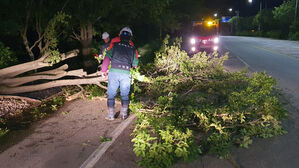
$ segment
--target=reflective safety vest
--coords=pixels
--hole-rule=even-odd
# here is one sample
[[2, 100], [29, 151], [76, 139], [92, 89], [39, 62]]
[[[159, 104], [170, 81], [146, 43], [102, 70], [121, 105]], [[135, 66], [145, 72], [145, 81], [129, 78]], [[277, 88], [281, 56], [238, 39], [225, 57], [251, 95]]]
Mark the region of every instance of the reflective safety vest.
[[123, 70], [130, 71], [130, 69], [132, 66], [133, 61], [136, 54], [136, 50], [130, 43], [125, 41], [120, 41], [122, 42], [114, 43], [112, 53], [111, 64], [111, 68]]

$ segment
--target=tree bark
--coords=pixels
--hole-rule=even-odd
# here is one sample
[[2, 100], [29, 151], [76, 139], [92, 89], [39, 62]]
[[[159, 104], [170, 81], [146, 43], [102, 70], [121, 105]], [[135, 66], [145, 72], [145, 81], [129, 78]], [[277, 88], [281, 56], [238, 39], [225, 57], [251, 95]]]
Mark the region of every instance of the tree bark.
[[9, 94], [22, 93], [29, 92], [46, 89], [54, 87], [65, 86], [69, 85], [73, 85], [92, 84], [98, 84], [107, 80], [106, 78], [99, 77], [95, 77], [93, 78], [75, 79], [53, 81], [41, 84], [35, 85], [26, 86], [14, 87], [4, 87], [0, 88], [0, 92], [3, 94]]
[[[0, 70], [0, 79], [11, 78], [9, 77], [14, 77], [25, 72], [26, 72], [44, 67], [52, 66], [48, 63], [44, 62], [45, 58], [46, 60], [47, 55], [45, 54], [44, 56], [37, 60], [26, 63], [21, 64], [5, 68]], [[74, 50], [65, 54], [61, 54], [62, 60], [60, 61], [64, 61], [63, 60], [77, 56], [79, 52], [79, 50]]]
[[78, 69], [80, 70], [67, 71], [69, 72], [61, 70], [55, 71], [51, 74], [31, 75], [33, 76], [20, 77], [16, 78], [7, 79], [0, 81], [0, 84], [3, 84], [7, 86], [13, 87], [18, 86], [31, 82], [39, 80], [53, 80], [61, 78], [67, 76], [73, 76], [82, 77], [88, 74], [82, 70], [84, 69]]
[[29, 21], [30, 15], [30, 11], [27, 11], [26, 14], [26, 19], [25, 26], [22, 30], [21, 33], [20, 33], [23, 40], [23, 42], [27, 52], [28, 52], [29, 56], [32, 62], [33, 60], [34, 62], [34, 55], [32, 51], [32, 49], [29, 45], [28, 39], [27, 37], [27, 33]]
[[[87, 75], [87, 73], [82, 69], [67, 71], [68, 67], [66, 64], [54, 69], [46, 71], [35, 73], [29, 76], [15, 77], [18, 75], [36, 69], [51, 66], [50, 64], [44, 62], [48, 55], [44, 55], [44, 56], [37, 60], [22, 64], [17, 65], [0, 70], [0, 94], [10, 94], [30, 92], [55, 87], [71, 85], [90, 84], [95, 84], [104, 89], [108, 89], [100, 83], [102, 82], [107, 82], [107, 78], [101, 77], [101, 73], [99, 72]], [[61, 59], [64, 60], [78, 55], [79, 50], [74, 50], [65, 54], [61, 54]], [[39, 80], [55, 80], [50, 82], [40, 83], [45, 81], [38, 82], [41, 84], [23, 85]], [[71, 76], [76, 78], [74, 79], [56, 80], [67, 76]]]
[[90, 50], [89, 47], [92, 41], [93, 31], [93, 26], [91, 22], [89, 22], [85, 25], [81, 25], [80, 30], [80, 40], [82, 47], [82, 55], [85, 57], [89, 55], [90, 54]]

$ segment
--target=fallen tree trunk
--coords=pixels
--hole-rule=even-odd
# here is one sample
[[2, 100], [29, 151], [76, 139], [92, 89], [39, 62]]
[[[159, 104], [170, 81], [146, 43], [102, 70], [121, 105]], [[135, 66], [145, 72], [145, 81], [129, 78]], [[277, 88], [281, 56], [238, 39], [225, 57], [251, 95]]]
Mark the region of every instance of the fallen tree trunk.
[[[52, 65], [45, 61], [48, 56], [49, 55], [45, 54], [40, 59], [33, 61], [21, 64], [20, 64], [6, 68], [0, 70], [0, 79], [2, 79], [14, 77], [23, 73], [33, 70], [45, 67], [48, 67]], [[73, 50], [65, 54], [61, 54], [61, 61], [77, 56], [79, 52], [79, 50]]]
[[[91, 84], [95, 84], [104, 89], [108, 89], [100, 82], [107, 82], [107, 78], [101, 77], [101, 73], [97, 72], [89, 75], [81, 69], [69, 71], [67, 71], [69, 65], [65, 64], [55, 69], [34, 73], [28, 76], [16, 77], [16, 76], [32, 70], [52, 66], [46, 62], [45, 63], [46, 55], [36, 61], [32, 61], [27, 63], [21, 64], [6, 68], [0, 70], [0, 94], [12, 94], [29, 92], [41, 90], [50, 88], [55, 87], [72, 85]], [[77, 49], [72, 51], [65, 54], [61, 54], [61, 60], [63, 60], [77, 56], [79, 51]], [[68, 79], [58, 80], [60, 79], [69, 76], [75, 79]], [[29, 85], [30, 82], [34, 82], [38, 84]]]
[[30, 76], [15, 78], [7, 79], [0, 81], [0, 84], [4, 84], [4, 85], [12, 87], [16, 86], [20, 86], [20, 85], [39, 80], [53, 80], [61, 78], [67, 76], [73, 76], [82, 77], [86, 75], [86, 72], [83, 71], [83, 69], [78, 69], [80, 70], [66, 71], [56, 71], [55, 73], [51, 74], [38, 75]]
[[4, 94], [11, 94], [20, 93], [29, 92], [46, 89], [54, 87], [71, 85], [75, 85], [90, 84], [98, 84], [107, 80], [106, 78], [99, 77], [96, 77], [92, 78], [75, 79], [63, 80], [58, 80], [45, 83], [41, 84], [25, 86], [13, 87], [2, 87], [0, 90], [1, 93]]

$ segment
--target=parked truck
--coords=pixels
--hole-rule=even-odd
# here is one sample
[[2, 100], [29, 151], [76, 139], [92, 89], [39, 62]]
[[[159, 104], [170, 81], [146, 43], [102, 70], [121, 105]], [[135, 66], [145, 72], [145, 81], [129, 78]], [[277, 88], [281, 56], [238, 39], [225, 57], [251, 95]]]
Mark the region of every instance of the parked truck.
[[213, 20], [194, 21], [192, 25], [192, 31], [190, 39], [189, 48], [189, 54], [193, 54], [197, 53], [201, 51], [213, 52], [218, 50], [219, 48], [219, 22], [218, 18]]

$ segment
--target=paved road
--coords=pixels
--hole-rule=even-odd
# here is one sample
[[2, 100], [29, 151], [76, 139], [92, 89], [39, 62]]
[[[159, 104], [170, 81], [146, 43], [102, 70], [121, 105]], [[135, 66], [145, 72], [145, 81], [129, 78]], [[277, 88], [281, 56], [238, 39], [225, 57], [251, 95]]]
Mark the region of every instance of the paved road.
[[284, 122], [285, 127], [289, 133], [286, 135], [264, 140], [257, 139], [250, 149], [246, 150], [242, 149], [237, 149], [234, 154], [239, 164], [243, 167], [268, 168], [294, 167], [299, 168], [299, 90], [299, 42], [283, 40], [275, 40], [263, 38], [223, 36], [221, 38], [223, 51], [229, 51], [231, 55], [239, 58], [250, 70], [260, 72], [266, 71], [268, 75], [273, 76], [277, 81], [278, 85], [283, 91], [291, 103], [288, 108], [290, 116], [288, 120]]

